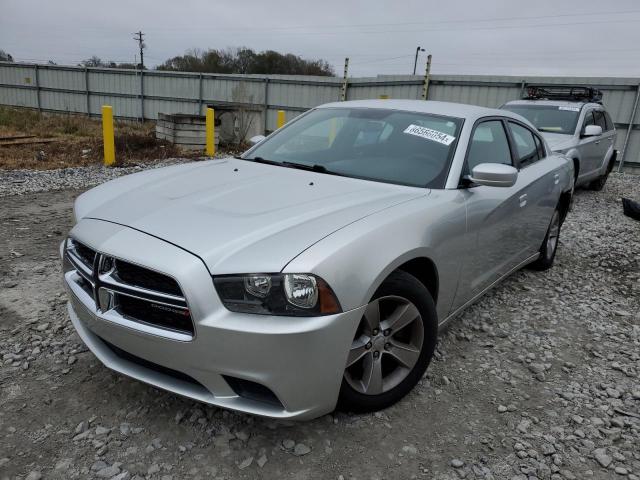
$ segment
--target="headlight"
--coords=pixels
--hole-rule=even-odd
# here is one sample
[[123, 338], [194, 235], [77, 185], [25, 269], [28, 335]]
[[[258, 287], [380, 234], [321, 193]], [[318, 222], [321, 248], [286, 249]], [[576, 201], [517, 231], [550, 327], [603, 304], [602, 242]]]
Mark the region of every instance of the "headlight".
[[292, 316], [313, 316], [335, 314], [341, 311], [340, 305], [334, 293], [324, 280], [312, 274], [247, 274], [245, 275], [227, 275], [214, 277], [214, 282], [217, 292], [226, 308], [235, 312]]

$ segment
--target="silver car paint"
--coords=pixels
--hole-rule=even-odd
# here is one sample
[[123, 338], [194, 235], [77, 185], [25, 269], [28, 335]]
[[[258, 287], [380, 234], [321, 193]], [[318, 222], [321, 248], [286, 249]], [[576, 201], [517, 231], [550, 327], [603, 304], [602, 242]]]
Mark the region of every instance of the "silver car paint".
[[[470, 133], [476, 120], [498, 115], [523, 121], [517, 114], [471, 106], [433, 102], [383, 100], [348, 102], [320, 107], [387, 108], [440, 113], [465, 119], [444, 190], [431, 190], [327, 175], [231, 159], [203, 162], [140, 173], [110, 182], [79, 196], [74, 210], [78, 222], [70, 235], [97, 250], [170, 275], [179, 282], [194, 317], [196, 335], [192, 341], [180, 341], [159, 329], [150, 332], [98, 311], [73, 286], [68, 269], [65, 277], [71, 300], [70, 315], [83, 340], [107, 366], [145, 382], [216, 405], [274, 417], [309, 418], [331, 411], [335, 406], [348, 350], [364, 308], [377, 288], [394, 269], [411, 259], [426, 258], [436, 266], [438, 275], [437, 313], [442, 324], [515, 269], [535, 259], [561, 194], [572, 189], [572, 165], [567, 157], [554, 154], [520, 171], [515, 186], [507, 188], [489, 187], [458, 188]], [[336, 293], [345, 312], [327, 317], [303, 318], [240, 314], [225, 310], [212, 283], [212, 273], [311, 272], [325, 279]], [[206, 388], [198, 392], [171, 377], [147, 370], [111, 354], [97, 336], [144, 359], [189, 374]], [[222, 378], [224, 374], [255, 381], [271, 388], [285, 406], [282, 411], [237, 396]]]
[[586, 114], [595, 110], [605, 111], [604, 107], [600, 104], [577, 102], [542, 100], [519, 100], [508, 102], [504, 106], [513, 105], [536, 104], [581, 108], [575, 131], [572, 135], [561, 134], [546, 132], [540, 132], [554, 152], [558, 152], [578, 161], [579, 167], [579, 174], [576, 182], [576, 186], [584, 185], [604, 174], [615, 151], [615, 144], [617, 133], [615, 128], [596, 137], [581, 137], [581, 134]]

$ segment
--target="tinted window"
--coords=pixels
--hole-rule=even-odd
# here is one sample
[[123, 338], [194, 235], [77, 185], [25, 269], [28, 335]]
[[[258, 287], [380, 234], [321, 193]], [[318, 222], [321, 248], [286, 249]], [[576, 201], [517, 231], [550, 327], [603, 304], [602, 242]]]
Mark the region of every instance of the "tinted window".
[[501, 121], [496, 120], [484, 122], [476, 126], [470, 144], [467, 160], [467, 174], [469, 174], [474, 167], [482, 163], [499, 163], [512, 165], [511, 155], [507, 138], [503, 125]]
[[348, 108], [324, 108], [314, 110], [291, 123], [242, 157], [248, 161], [258, 157], [288, 167], [292, 163], [327, 171], [337, 175], [422, 187], [443, 188], [463, 121], [457, 118], [386, 109]]
[[539, 159], [543, 159], [546, 155], [544, 146], [542, 142], [538, 136], [534, 135], [534, 139], [536, 143], [538, 154]]
[[520, 125], [510, 122], [509, 124], [514, 142], [516, 147], [517, 156], [521, 165], [524, 165], [532, 163], [538, 160], [538, 146], [535, 141], [533, 133], [528, 129]]
[[574, 135], [579, 116], [580, 111], [580, 107], [569, 105], [565, 106], [549, 105], [519, 104], [506, 104], [502, 108], [521, 115], [531, 122], [538, 130], [545, 132]]
[[607, 131], [612, 130], [616, 127], [615, 126], [608, 112], [605, 111], [604, 113], [607, 126]]
[[597, 110], [593, 112], [595, 124], [601, 127], [603, 131], [603, 132], [608, 130], [607, 127], [605, 117], [603, 112], [601, 111], [597, 111]]
[[584, 127], [588, 126], [589, 125], [594, 125], [595, 123], [593, 115], [594, 114], [590, 111], [586, 113], [583, 124], [582, 130], [584, 131]]

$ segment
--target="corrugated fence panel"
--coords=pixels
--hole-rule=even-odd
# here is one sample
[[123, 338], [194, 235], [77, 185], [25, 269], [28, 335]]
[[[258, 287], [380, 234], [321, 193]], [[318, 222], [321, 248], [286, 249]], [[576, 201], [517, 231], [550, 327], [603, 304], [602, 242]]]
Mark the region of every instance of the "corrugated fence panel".
[[140, 79], [138, 74], [134, 71], [130, 71], [114, 70], [110, 71], [106, 70], [89, 70], [89, 87], [92, 92], [102, 93], [139, 94], [140, 90]]
[[[156, 119], [158, 112], [198, 114], [202, 105], [221, 103], [243, 104], [263, 113], [266, 106], [266, 123], [263, 116], [261, 128], [276, 129], [276, 110], [285, 109], [287, 120], [291, 120], [304, 111], [321, 104], [340, 100], [342, 78], [286, 75], [238, 75], [148, 71], [143, 73], [144, 118]], [[0, 61], [0, 104], [43, 109], [49, 111], [86, 113], [87, 104], [86, 90], [88, 85], [90, 110], [91, 115], [100, 115], [102, 105], [107, 104], [113, 106], [116, 117], [141, 118], [141, 73], [132, 70], [5, 63]], [[603, 101], [618, 126], [617, 149], [622, 149], [640, 78], [566, 77], [526, 77], [433, 75], [429, 88], [429, 99], [498, 107], [508, 101], [519, 98], [524, 84], [562, 84], [595, 86], [603, 91]], [[423, 76], [396, 75], [365, 78], [349, 78], [347, 99], [372, 99], [381, 97], [417, 99], [422, 96]], [[629, 141], [625, 161], [640, 163], [640, 115], [636, 115]]]
[[0, 87], [0, 104], [5, 105], [24, 107], [33, 108], [37, 107], [36, 91], [22, 88]]
[[109, 105], [113, 107], [113, 112], [114, 116], [134, 119], [140, 117], [140, 99], [116, 96], [100, 95], [91, 95], [90, 99], [91, 113], [95, 115], [101, 115], [101, 110], [103, 105]]
[[40, 91], [40, 103], [42, 109], [47, 110], [76, 113], [86, 113], [86, 97], [83, 92], [77, 93], [64, 92], [46, 91]]
[[0, 84], [11, 85], [20, 85], [31, 86], [35, 85], [35, 70], [33, 66], [27, 67], [19, 66], [15, 66], [12, 64], [0, 63]]
[[83, 70], [65, 70], [48, 68], [47, 66], [38, 68], [38, 74], [39, 86], [43, 88], [60, 89], [84, 91], [85, 89], [85, 74]]
[[164, 77], [159, 75], [144, 73], [144, 94], [150, 96], [181, 99], [188, 98], [197, 100], [199, 96], [199, 81], [198, 77], [184, 76], [180, 76]]

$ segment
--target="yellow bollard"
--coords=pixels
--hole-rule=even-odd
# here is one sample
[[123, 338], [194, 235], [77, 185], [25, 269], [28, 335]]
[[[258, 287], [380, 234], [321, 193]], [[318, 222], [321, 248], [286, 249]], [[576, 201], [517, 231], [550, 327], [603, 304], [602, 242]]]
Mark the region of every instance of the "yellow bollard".
[[104, 151], [104, 166], [112, 166], [115, 162], [115, 147], [114, 138], [113, 115], [113, 110], [111, 106], [103, 105], [102, 110], [103, 135]]
[[215, 113], [213, 108], [207, 108], [206, 111], [206, 155], [213, 157], [215, 154]]
[[285, 112], [282, 110], [278, 110], [277, 113], [277, 128], [281, 128], [286, 123], [285, 116]]

